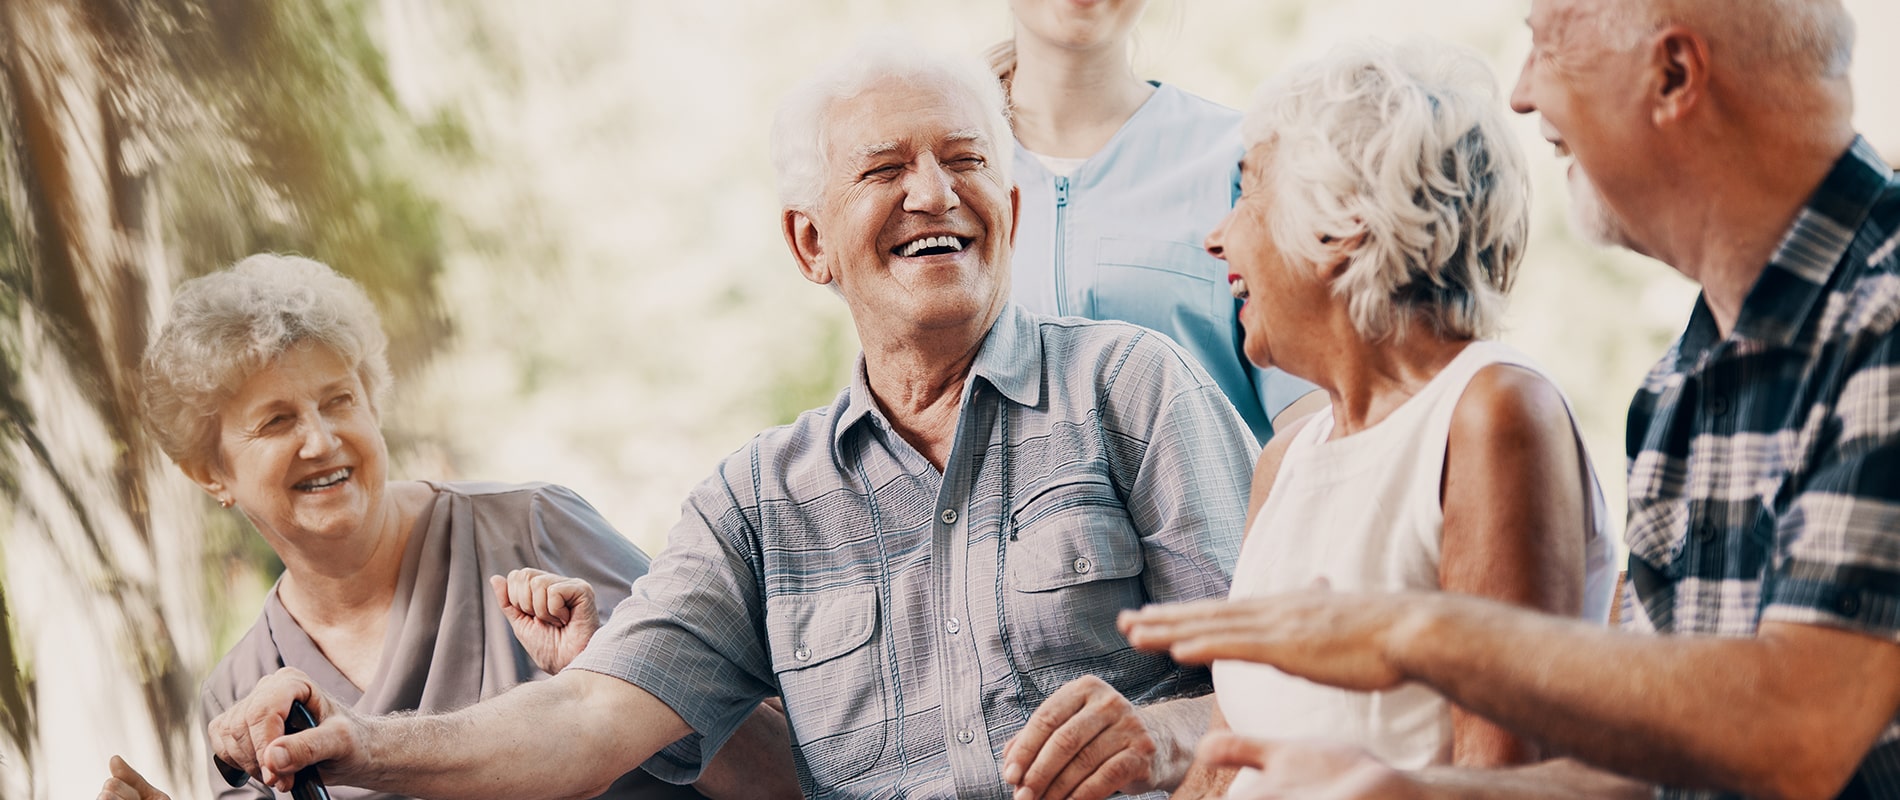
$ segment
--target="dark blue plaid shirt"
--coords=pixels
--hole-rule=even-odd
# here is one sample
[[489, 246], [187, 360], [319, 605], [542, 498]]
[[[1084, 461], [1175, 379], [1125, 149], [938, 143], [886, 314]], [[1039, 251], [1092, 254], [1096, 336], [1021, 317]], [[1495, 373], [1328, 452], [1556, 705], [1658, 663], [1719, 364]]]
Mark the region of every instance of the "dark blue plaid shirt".
[[[1625, 627], [1667, 633], [1750, 637], [1764, 620], [1846, 629], [1887, 641], [1900, 640], [1900, 336], [1900, 181], [1865, 141], [1857, 138], [1804, 207], [1744, 302], [1733, 332], [1721, 339], [1708, 308], [1699, 300], [1685, 332], [1649, 375], [1632, 404], [1628, 420], [1630, 587], [1623, 616]], [[1900, 797], [1900, 723], [1887, 726], [1842, 797]], [[1660, 797], [1717, 796], [1709, 793], [1664, 788]]]

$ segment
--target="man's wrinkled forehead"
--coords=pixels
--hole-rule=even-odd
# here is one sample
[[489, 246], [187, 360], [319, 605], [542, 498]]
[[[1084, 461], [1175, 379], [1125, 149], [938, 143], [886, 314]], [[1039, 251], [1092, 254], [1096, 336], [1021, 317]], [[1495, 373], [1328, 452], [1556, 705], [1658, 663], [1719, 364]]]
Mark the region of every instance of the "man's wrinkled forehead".
[[824, 116], [825, 145], [834, 158], [850, 163], [872, 160], [922, 146], [973, 144], [988, 154], [994, 154], [997, 145], [984, 128], [981, 102], [953, 82], [925, 77], [907, 78], [893, 76], [882, 79], [854, 95], [833, 100]]
[[1531, 12], [1526, 21], [1537, 41], [1549, 48], [1559, 49], [1578, 44], [1595, 42], [1613, 21], [1612, 16], [1637, 13], [1644, 3], [1627, 0], [1534, 0]]

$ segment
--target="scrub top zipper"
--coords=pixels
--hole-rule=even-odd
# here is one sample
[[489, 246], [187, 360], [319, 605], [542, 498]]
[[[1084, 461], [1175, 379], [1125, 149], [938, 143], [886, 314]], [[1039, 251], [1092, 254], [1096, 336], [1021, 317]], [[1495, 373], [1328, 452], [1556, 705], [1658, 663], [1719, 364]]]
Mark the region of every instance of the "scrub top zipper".
[[1056, 308], [1057, 316], [1067, 316], [1071, 314], [1067, 304], [1065, 246], [1066, 238], [1065, 221], [1068, 196], [1069, 178], [1058, 174], [1054, 179], [1056, 209], [1054, 227], [1054, 265]]

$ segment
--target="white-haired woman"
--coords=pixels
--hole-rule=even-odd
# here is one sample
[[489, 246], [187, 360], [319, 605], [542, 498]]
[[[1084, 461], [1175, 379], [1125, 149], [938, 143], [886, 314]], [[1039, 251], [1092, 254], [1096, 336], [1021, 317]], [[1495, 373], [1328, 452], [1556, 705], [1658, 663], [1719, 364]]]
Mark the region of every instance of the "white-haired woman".
[[1186, 348], [1218, 384], [1260, 443], [1272, 438], [1275, 418], [1291, 418], [1318, 405], [1312, 386], [1273, 369], [1251, 366], [1240, 350], [1241, 332], [1223, 277], [1226, 270], [1199, 247], [1212, 225], [1230, 210], [1237, 193], [1240, 113], [1169, 85], [1137, 78], [1130, 62], [1132, 34], [1148, 0], [1010, 0], [1016, 33], [989, 53], [994, 70], [1008, 88], [1015, 138], [1015, 178], [1022, 194], [1013, 261], [1013, 300], [1037, 313], [1128, 321], [1162, 332]]
[[[1614, 575], [1603, 500], [1565, 399], [1549, 377], [1513, 348], [1492, 341], [1527, 235], [1528, 189], [1521, 156], [1504, 122], [1494, 79], [1478, 59], [1446, 44], [1354, 46], [1294, 69], [1263, 87], [1244, 125], [1243, 194], [1232, 213], [1207, 237], [1207, 251], [1229, 263], [1249, 358], [1312, 381], [1329, 395], [1331, 407], [1292, 424], [1261, 452], [1248, 530], [1231, 595], [1236, 598], [1305, 589], [1321, 580], [1343, 591], [1441, 590], [1479, 595], [1591, 620], [1606, 619]], [[1322, 687], [1253, 663], [1217, 662], [1214, 675], [1220, 711], [1236, 733], [1257, 738], [1349, 740], [1397, 766], [1508, 764], [1537, 758], [1535, 747], [1419, 686], [1363, 694]]]
[[[390, 381], [385, 336], [370, 300], [357, 285], [313, 260], [265, 254], [179, 286], [170, 321], [148, 349], [143, 367], [144, 410], [150, 432], [180, 469], [223, 507], [239, 509], [285, 566], [253, 628], [224, 656], [202, 687], [203, 710], [207, 721], [242, 697], [262, 678], [286, 667], [302, 671], [333, 696], [367, 714], [453, 710], [562, 669], [646, 569], [649, 561], [577, 494], [556, 485], [390, 480], [379, 412]], [[787, 739], [771, 740], [773, 710], [754, 715], [756, 742], [729, 749], [723, 771], [717, 759], [704, 786], [730, 787], [732, 796], [794, 793]], [[637, 770], [619, 780], [605, 798], [699, 797]], [[150, 786], [117, 759], [101, 797], [150, 797]], [[270, 790], [256, 783], [221, 791], [221, 797], [272, 797]], [[330, 791], [337, 798], [387, 797], [340, 786]]]

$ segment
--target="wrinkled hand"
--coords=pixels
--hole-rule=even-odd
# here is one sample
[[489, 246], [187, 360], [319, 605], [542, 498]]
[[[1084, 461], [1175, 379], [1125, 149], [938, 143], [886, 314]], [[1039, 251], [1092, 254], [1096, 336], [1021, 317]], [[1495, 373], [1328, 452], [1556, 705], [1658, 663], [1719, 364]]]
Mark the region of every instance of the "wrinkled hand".
[[1379, 761], [1357, 747], [1329, 742], [1270, 742], [1224, 733], [1213, 733], [1201, 741], [1197, 761], [1217, 767], [1249, 767], [1261, 771], [1257, 781], [1226, 798], [1232, 800], [1421, 800], [1425, 795], [1422, 788], [1405, 775]]
[[518, 640], [538, 667], [549, 674], [559, 673], [583, 651], [600, 625], [594, 589], [586, 580], [562, 576], [531, 568], [512, 570], [506, 577], [490, 576], [491, 587]]
[[[249, 694], [212, 720], [206, 736], [214, 755], [279, 791], [289, 793], [299, 769], [321, 763], [324, 776], [349, 775], [363, 767], [366, 757], [361, 746], [365, 733], [363, 720], [317, 688], [308, 676], [293, 668], [283, 668], [260, 681]], [[291, 736], [284, 736], [285, 720], [293, 700], [301, 700], [318, 721], [318, 726]]]
[[110, 758], [109, 767], [111, 777], [106, 780], [97, 800], [170, 800], [168, 795], [152, 786], [142, 775], [132, 768], [119, 756], [115, 755]]
[[1017, 787], [1013, 800], [1105, 798], [1118, 791], [1133, 793], [1151, 791], [1158, 743], [1137, 709], [1115, 689], [1096, 676], [1084, 676], [1061, 687], [1044, 701], [1005, 749], [1002, 774], [1006, 783]]
[[1197, 665], [1228, 658], [1262, 663], [1321, 684], [1357, 691], [1380, 691], [1396, 687], [1406, 678], [1389, 657], [1389, 644], [1408, 621], [1408, 613], [1430, 602], [1419, 595], [1337, 593], [1320, 588], [1244, 600], [1210, 600], [1150, 606], [1120, 613], [1118, 627], [1136, 649], [1167, 652], [1178, 662]]

